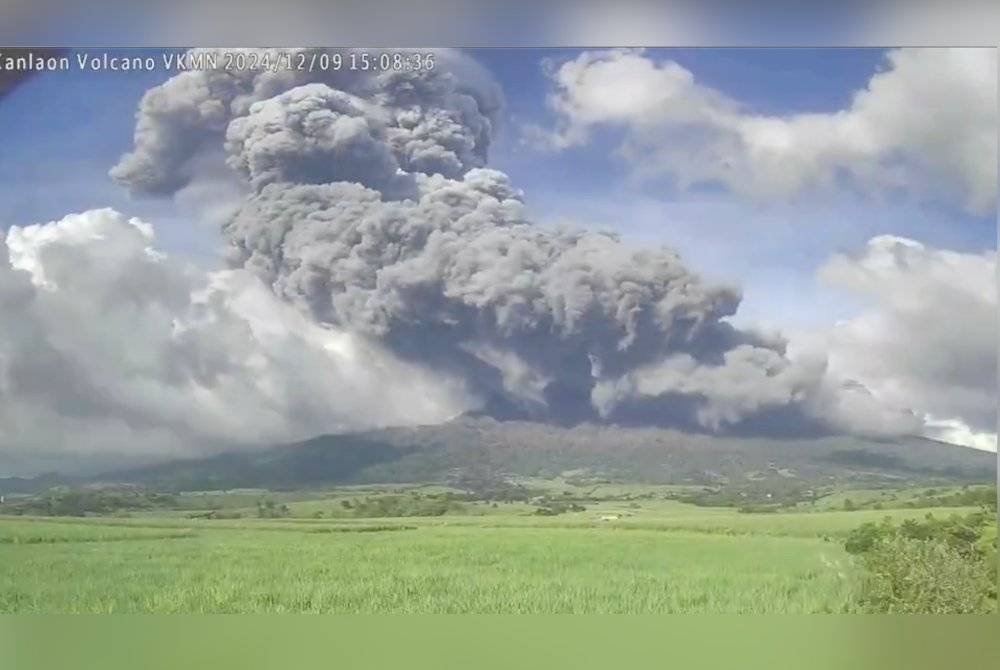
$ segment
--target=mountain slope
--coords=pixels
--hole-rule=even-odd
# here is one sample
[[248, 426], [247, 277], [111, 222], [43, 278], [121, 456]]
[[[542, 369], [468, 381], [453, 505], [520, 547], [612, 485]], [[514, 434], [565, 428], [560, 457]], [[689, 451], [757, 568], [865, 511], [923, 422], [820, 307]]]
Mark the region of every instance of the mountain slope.
[[344, 435], [328, 435], [255, 453], [227, 454], [204, 459], [177, 462], [104, 475], [104, 481], [125, 481], [185, 490], [245, 487], [285, 488], [334, 483], [425, 482], [461, 479], [494, 479], [510, 475], [551, 476], [571, 471], [590, 476], [654, 483], [712, 483], [772, 475], [812, 482], [875, 480], [905, 480], [994, 481], [996, 476], [996, 455], [921, 438], [878, 441], [848, 437], [784, 440], [744, 439], [688, 434], [668, 430], [586, 425], [569, 428], [519, 421], [500, 422], [486, 418], [463, 418], [443, 425], [378, 430]]

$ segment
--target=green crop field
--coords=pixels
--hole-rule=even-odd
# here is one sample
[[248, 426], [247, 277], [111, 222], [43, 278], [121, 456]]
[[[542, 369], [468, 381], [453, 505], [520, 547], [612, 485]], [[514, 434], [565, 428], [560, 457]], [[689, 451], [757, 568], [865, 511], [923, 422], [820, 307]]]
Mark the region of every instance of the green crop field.
[[551, 516], [535, 516], [527, 503], [468, 503], [458, 513], [390, 518], [347, 518], [341, 501], [373, 491], [348, 489], [312, 495], [287, 495], [287, 517], [255, 518], [246, 491], [233, 495], [233, 510], [243, 518], [191, 518], [192, 496], [185, 496], [180, 509], [117, 517], [0, 517], [0, 612], [626, 612], [844, 612], [858, 586], [858, 568], [841, 541], [848, 532], [866, 521], [920, 519], [930, 512], [943, 517], [973, 508], [820, 511], [747, 514], [730, 508], [700, 507], [666, 499], [594, 501], [583, 510]]

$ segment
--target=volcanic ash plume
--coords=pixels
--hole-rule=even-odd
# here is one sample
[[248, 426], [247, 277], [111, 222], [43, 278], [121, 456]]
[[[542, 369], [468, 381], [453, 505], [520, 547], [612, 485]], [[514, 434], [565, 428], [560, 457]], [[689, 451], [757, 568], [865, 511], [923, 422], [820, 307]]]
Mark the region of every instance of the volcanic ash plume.
[[184, 73], [147, 93], [140, 107], [135, 148], [111, 173], [137, 191], [170, 193], [197, 179], [195, 156], [224, 148], [226, 162], [245, 179], [247, 199], [224, 228], [233, 250], [232, 261], [263, 278], [274, 291], [326, 326], [372, 337], [405, 359], [463, 378], [486, 412], [499, 416], [527, 415], [556, 421], [627, 420], [716, 429], [781, 421], [805, 432], [852, 422], [842, 411], [832, 421], [822, 407], [841, 404], [821, 363], [800, 364], [785, 357], [784, 341], [738, 330], [725, 320], [737, 310], [741, 295], [733, 288], [705, 285], [669, 248], [633, 249], [611, 234], [537, 227], [528, 220], [522, 195], [503, 174], [485, 167], [492, 133], [499, 119], [500, 95], [478, 66], [462, 56], [445, 51], [432, 71], [373, 74], [342, 72], [311, 76], [297, 73], [235, 74], [217, 71]]

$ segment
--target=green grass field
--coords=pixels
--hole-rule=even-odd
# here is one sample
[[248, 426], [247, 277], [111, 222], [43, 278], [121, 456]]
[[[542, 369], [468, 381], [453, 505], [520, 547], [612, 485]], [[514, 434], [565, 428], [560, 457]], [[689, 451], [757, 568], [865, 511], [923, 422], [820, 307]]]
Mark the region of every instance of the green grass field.
[[316, 511], [336, 512], [341, 493], [304, 501], [289, 495], [289, 518], [199, 519], [180, 511], [122, 518], [0, 517], [0, 612], [590, 612], [842, 612], [857, 587], [857, 567], [842, 547], [843, 535], [867, 520], [921, 518], [930, 510], [941, 517], [971, 509], [799, 512], [749, 515], [729, 508], [705, 508], [662, 499], [633, 502], [603, 500], [583, 510], [552, 517], [531, 516], [527, 504], [469, 504], [463, 514], [404, 518], [312, 518]]

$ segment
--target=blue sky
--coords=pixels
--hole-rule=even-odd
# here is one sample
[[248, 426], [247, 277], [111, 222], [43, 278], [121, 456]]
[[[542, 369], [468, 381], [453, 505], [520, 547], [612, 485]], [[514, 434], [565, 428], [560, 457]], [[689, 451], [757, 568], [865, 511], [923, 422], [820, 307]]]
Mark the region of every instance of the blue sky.
[[[506, 172], [524, 192], [531, 211], [542, 223], [565, 223], [614, 229], [639, 244], [667, 244], [678, 248], [694, 269], [708, 277], [742, 285], [745, 297], [741, 319], [777, 326], [805, 326], [848, 316], [857, 307], [849, 298], [819, 286], [813, 277], [817, 267], [835, 251], [859, 249], [874, 234], [889, 233], [913, 238], [935, 246], [970, 252], [996, 247], [995, 217], [971, 215], [956, 205], [864, 196], [845, 190], [770, 204], [752, 203], [717, 188], [681, 192], [664, 183], [636, 184], [615, 150], [619, 139], [613, 131], [595, 133], [589, 143], [560, 152], [543, 152], [522, 142], [524, 125], [552, 125], [552, 114], [545, 101], [550, 83], [541, 69], [543, 58], [564, 61], [575, 57], [579, 50], [488, 49], [471, 52], [499, 81], [509, 105], [492, 151], [491, 166]], [[217, 264], [221, 238], [211, 226], [194, 221], [170, 200], [134, 199], [111, 181], [106, 172], [131, 145], [134, 115], [141, 93], [167, 78], [165, 73], [99, 73], [76, 71], [35, 76], [0, 103], [0, 127], [5, 128], [0, 158], [0, 227], [55, 220], [71, 212], [109, 206], [154, 223], [160, 248], [207, 267]], [[692, 72], [700, 83], [738, 101], [751, 112], [773, 115], [807, 112], [832, 112], [844, 108], [884, 62], [884, 51], [875, 49], [666, 49], [647, 52], [656, 59], [672, 59]]]
[[168, 77], [163, 73], [49, 72], [31, 78], [0, 102], [0, 123], [6, 129], [0, 163], [0, 228], [57, 220], [68, 213], [109, 206], [131, 216], [138, 216], [154, 223], [161, 246], [170, 251], [195, 257], [202, 263], [213, 263], [217, 241], [213, 232], [182, 219], [171, 201], [151, 199], [136, 200], [109, 178], [107, 172], [131, 145], [137, 104], [145, 90], [163, 82]]

